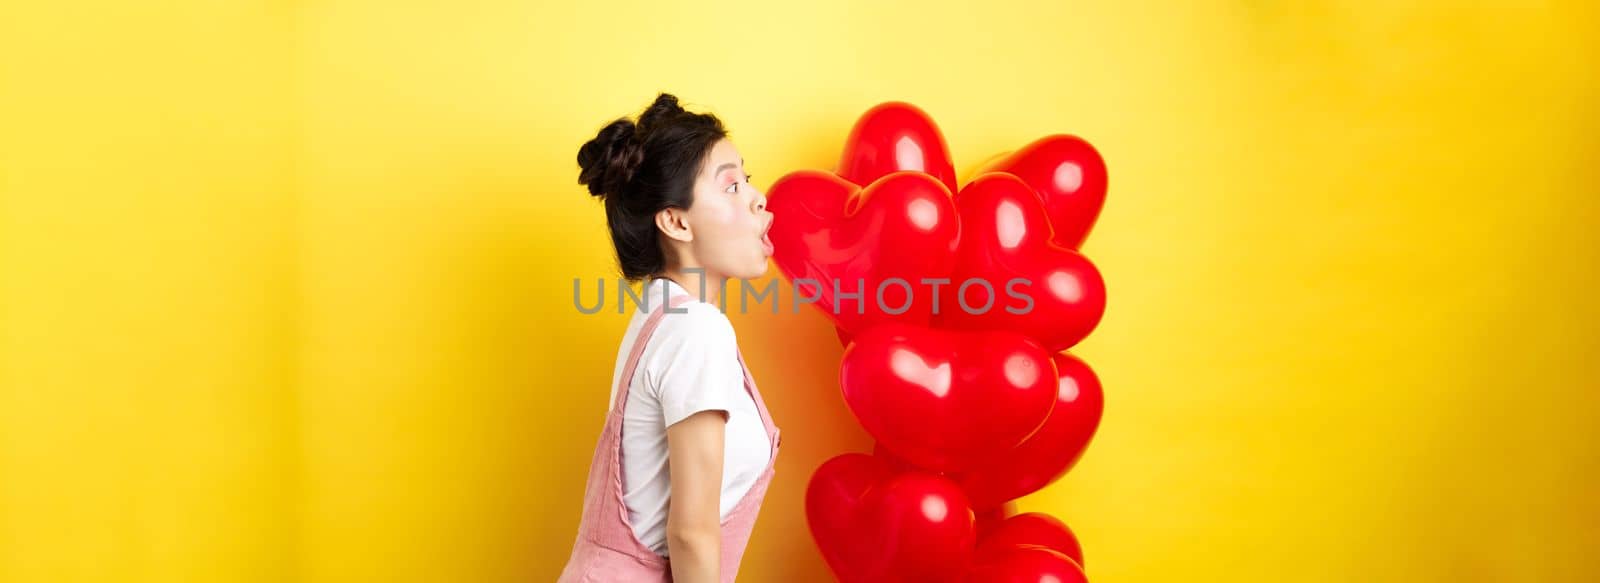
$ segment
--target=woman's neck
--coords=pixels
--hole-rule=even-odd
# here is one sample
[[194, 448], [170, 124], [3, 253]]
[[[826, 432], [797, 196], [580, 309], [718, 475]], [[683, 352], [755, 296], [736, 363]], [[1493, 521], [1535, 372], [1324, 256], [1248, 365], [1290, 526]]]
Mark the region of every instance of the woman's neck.
[[720, 296], [726, 283], [727, 278], [710, 273], [701, 268], [669, 268], [661, 276], [676, 283], [693, 297], [701, 301], [715, 305], [719, 305]]

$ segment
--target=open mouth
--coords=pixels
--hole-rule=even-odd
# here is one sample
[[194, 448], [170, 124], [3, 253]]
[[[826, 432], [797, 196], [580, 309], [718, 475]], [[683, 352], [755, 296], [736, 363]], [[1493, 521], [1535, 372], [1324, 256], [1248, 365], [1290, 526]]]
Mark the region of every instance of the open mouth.
[[764, 253], [766, 256], [770, 256], [774, 254], [774, 250], [775, 248], [770, 238], [770, 234], [769, 232], [771, 226], [769, 222], [768, 228], [763, 231], [760, 238]]

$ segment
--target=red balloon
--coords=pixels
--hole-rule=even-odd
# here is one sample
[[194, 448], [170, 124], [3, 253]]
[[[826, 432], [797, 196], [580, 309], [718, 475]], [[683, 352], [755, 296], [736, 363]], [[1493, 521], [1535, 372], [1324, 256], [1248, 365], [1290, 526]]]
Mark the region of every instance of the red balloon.
[[1017, 177], [1002, 173], [989, 173], [972, 180], [955, 198], [961, 222], [961, 235], [950, 289], [940, 297], [940, 313], [933, 319], [936, 327], [969, 330], [1008, 330], [1029, 336], [1054, 353], [1077, 344], [1099, 324], [1106, 307], [1105, 283], [1094, 265], [1080, 253], [1051, 242], [1051, 225], [1036, 192]]
[[1044, 202], [1055, 230], [1053, 240], [1062, 247], [1079, 249], [1091, 230], [1104, 205], [1109, 180], [1104, 160], [1091, 144], [1076, 136], [1058, 134], [1042, 138], [985, 167], [979, 172], [1003, 172], [1015, 175], [1038, 191]]
[[965, 581], [969, 583], [1087, 583], [1087, 578], [1080, 566], [1063, 554], [1044, 547], [1027, 545], [1009, 547], [999, 552], [979, 556]]
[[975, 543], [973, 515], [961, 489], [945, 478], [921, 473], [894, 474], [880, 461], [866, 454], [852, 453], [834, 457], [817, 469], [808, 486], [806, 497], [807, 522], [820, 551], [840, 582], [903, 582], [948, 580], [959, 574], [968, 563]]
[[1089, 444], [1101, 420], [1104, 403], [1100, 381], [1086, 363], [1070, 354], [1062, 353], [1052, 357], [1059, 377], [1055, 403], [1049, 416], [1040, 429], [1016, 448], [991, 458], [965, 472], [959, 480], [977, 509], [990, 508], [1038, 490], [1058, 479], [1073, 467]]
[[926, 174], [907, 172], [886, 175], [862, 189], [825, 171], [803, 170], [786, 175], [771, 187], [767, 207], [776, 217], [769, 233], [775, 248], [774, 261], [806, 298], [821, 298], [816, 304], [841, 328], [853, 335], [877, 323], [897, 322], [924, 325], [932, 318], [937, 288], [920, 283], [922, 278], [948, 277], [959, 232], [958, 220], [948, 189]]
[[956, 191], [955, 174], [946, 142], [937, 126], [926, 113], [911, 104], [900, 102], [886, 102], [873, 107], [859, 118], [846, 141], [837, 173], [845, 179], [863, 186], [893, 172], [902, 171], [922, 172], [932, 176], [942, 183], [952, 192]]
[[890, 451], [917, 466], [942, 471], [955, 471], [1011, 450], [1042, 425], [1058, 396], [1058, 379], [1051, 356], [1027, 337], [1004, 331], [958, 332], [892, 324], [877, 326], [858, 334], [844, 353], [840, 375], [845, 401], [865, 429]]
[[873, 577], [887, 571], [889, 566], [886, 558], [878, 552], [878, 541], [873, 533], [861, 528], [865, 493], [892, 474], [881, 462], [863, 454], [848, 453], [830, 459], [815, 471], [808, 485], [805, 504], [809, 529], [825, 560], [842, 582], [871, 581]]
[[991, 529], [981, 529], [977, 553], [983, 555], [998, 553], [1009, 547], [1029, 545], [1044, 547], [1059, 552], [1072, 559], [1080, 567], [1086, 566], [1079, 540], [1064, 523], [1050, 515], [1039, 513], [1027, 513], [1010, 517]]
[[869, 494], [868, 504], [876, 506], [882, 540], [893, 544], [894, 573], [904, 580], [917, 582], [955, 579], [971, 558], [976, 538], [974, 518], [966, 497], [957, 485], [945, 478], [923, 473], [906, 473], [893, 478]]

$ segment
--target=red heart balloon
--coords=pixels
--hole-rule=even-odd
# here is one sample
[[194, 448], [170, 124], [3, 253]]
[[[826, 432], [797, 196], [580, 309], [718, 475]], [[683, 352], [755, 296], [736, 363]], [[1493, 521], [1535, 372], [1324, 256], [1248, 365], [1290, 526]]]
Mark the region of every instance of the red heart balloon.
[[847, 453], [828, 460], [814, 472], [807, 488], [805, 504], [809, 529], [825, 560], [841, 581], [871, 581], [872, 577], [886, 572], [889, 566], [886, 557], [879, 553], [879, 541], [874, 533], [862, 528], [863, 500], [866, 493], [880, 482], [892, 475], [891, 471], [877, 460], [861, 454]]
[[898, 475], [868, 494], [868, 505], [876, 507], [882, 541], [893, 541], [893, 574], [908, 582], [946, 581], [958, 578], [964, 567], [969, 564], [976, 541], [974, 517], [966, 498], [958, 486], [944, 477], [918, 472]]
[[1000, 551], [978, 556], [974, 561], [974, 565], [964, 582], [971, 583], [1087, 583], [1087, 578], [1082, 569], [1068, 557], [1048, 548], [1030, 545], [1008, 547]]
[[1034, 492], [1053, 482], [1070, 470], [1084, 452], [1096, 431], [1103, 413], [1103, 394], [1100, 381], [1084, 361], [1066, 353], [1053, 356], [1058, 378], [1056, 401], [1049, 416], [1040, 429], [1017, 447], [993, 457], [963, 473], [958, 479], [971, 499], [975, 508], [986, 509]]
[[1010, 450], [1042, 425], [1057, 397], [1057, 375], [1050, 355], [1027, 337], [1004, 331], [959, 332], [892, 324], [872, 327], [857, 335], [844, 353], [840, 376], [845, 402], [866, 430], [890, 451], [917, 466], [942, 471], [956, 471]]
[[982, 532], [976, 553], [981, 556], [1002, 553], [1008, 547], [1031, 545], [1048, 548], [1069, 557], [1080, 567], [1085, 566], [1081, 546], [1077, 538], [1063, 522], [1049, 515], [1040, 513], [1025, 513], [1008, 518], [993, 528]]
[[961, 238], [952, 275], [952, 288], [940, 296], [940, 313], [933, 319], [937, 327], [967, 330], [1008, 330], [1029, 336], [1054, 353], [1071, 347], [1088, 335], [1103, 317], [1107, 295], [1102, 277], [1090, 261], [1079, 253], [1052, 243], [1049, 219], [1033, 189], [1013, 175], [992, 172], [974, 179], [955, 198], [961, 224]]
[[934, 312], [936, 287], [921, 284], [923, 278], [948, 277], [960, 228], [948, 189], [926, 174], [907, 172], [889, 174], [862, 188], [827, 172], [804, 170], [786, 175], [771, 187], [767, 207], [776, 217], [769, 233], [775, 246], [775, 262], [806, 298], [821, 298], [816, 304], [844, 331], [855, 334], [877, 323], [896, 322], [926, 325]]
[[870, 455], [851, 453], [832, 458], [817, 469], [807, 487], [806, 510], [811, 533], [830, 568], [842, 582], [939, 581], [953, 579], [968, 564], [975, 541], [973, 515], [959, 487], [943, 477], [919, 473], [895, 474]]
[[1040, 193], [1055, 231], [1053, 239], [1057, 244], [1070, 249], [1079, 249], [1091, 230], [1104, 205], [1108, 181], [1105, 162], [1093, 146], [1081, 138], [1069, 135], [1052, 135], [1038, 140], [985, 167], [981, 172], [1004, 172], [1016, 175]]
[[838, 175], [859, 185], [866, 185], [888, 174], [899, 171], [914, 171], [929, 174], [945, 185], [952, 192], [956, 191], [955, 174], [946, 142], [937, 126], [925, 112], [910, 104], [902, 102], [886, 102], [873, 107], [859, 118], [846, 141], [838, 168]]

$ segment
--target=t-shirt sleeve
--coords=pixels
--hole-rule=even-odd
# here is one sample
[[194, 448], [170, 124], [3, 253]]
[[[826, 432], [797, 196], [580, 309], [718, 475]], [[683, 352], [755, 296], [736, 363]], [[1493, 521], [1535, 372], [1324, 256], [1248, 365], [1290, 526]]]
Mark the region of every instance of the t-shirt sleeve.
[[708, 304], [688, 304], [686, 313], [667, 313], [650, 341], [660, 349], [655, 369], [651, 371], [654, 387], [660, 402], [665, 425], [669, 427], [696, 413], [709, 410], [728, 412], [743, 387], [743, 374], [737, 358], [737, 342], [731, 323], [716, 307]]

